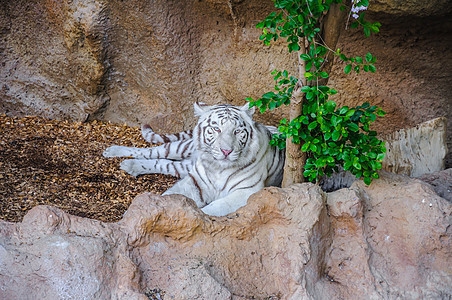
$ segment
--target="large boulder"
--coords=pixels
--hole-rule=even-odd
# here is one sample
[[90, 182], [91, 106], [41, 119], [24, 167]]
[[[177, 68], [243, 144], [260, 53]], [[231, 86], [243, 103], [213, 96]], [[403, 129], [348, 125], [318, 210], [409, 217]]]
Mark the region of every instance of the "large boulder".
[[436, 118], [436, 119], [424, 122], [415, 127], [396, 131], [389, 135], [382, 137], [386, 142], [387, 152], [382, 164], [383, 169], [397, 174], [401, 174], [413, 177], [417, 177], [426, 174], [431, 174], [443, 170], [445, 166], [445, 159], [448, 152], [446, 141], [446, 134], [447, 118]]
[[73, 216], [53, 207], [39, 206], [31, 210], [21, 223], [0, 222], [0, 299], [147, 299], [146, 294], [172, 299], [356, 299], [366, 294], [370, 299], [405, 298], [443, 299], [452, 296], [451, 242], [452, 204], [437, 195], [429, 185], [419, 180], [382, 172], [382, 178], [367, 186], [360, 182], [354, 183], [352, 187], [325, 194], [318, 186], [308, 183], [295, 185], [285, 189], [267, 188], [253, 195], [246, 206], [225, 217], [210, 217], [202, 213], [190, 199], [178, 195], [162, 196], [143, 194], [135, 199], [121, 221], [114, 223], [105, 223]]

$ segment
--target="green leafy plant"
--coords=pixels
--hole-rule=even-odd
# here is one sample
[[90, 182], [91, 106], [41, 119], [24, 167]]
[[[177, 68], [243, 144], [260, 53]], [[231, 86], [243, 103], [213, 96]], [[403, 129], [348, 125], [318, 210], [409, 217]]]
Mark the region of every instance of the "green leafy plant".
[[[386, 152], [383, 142], [377, 138], [377, 132], [370, 130], [371, 123], [386, 113], [381, 108], [365, 103], [357, 107], [337, 107], [336, 103], [329, 98], [338, 92], [325, 84], [330, 76], [325, 67], [328, 55], [334, 55], [346, 63], [343, 73], [348, 74], [353, 71], [357, 73], [361, 71], [375, 73], [376, 58], [369, 52], [364, 56], [348, 57], [338, 49], [334, 52], [322, 40], [321, 26], [325, 16], [333, 5], [340, 5], [340, 10], [344, 11], [347, 7], [339, 0], [273, 0], [279, 12], [273, 12], [256, 26], [264, 31], [260, 38], [266, 46], [280, 38], [286, 38], [288, 52], [296, 52], [299, 59], [299, 76], [290, 75], [287, 70], [271, 72], [276, 83], [273, 91], [266, 93], [256, 100], [247, 97], [251, 107], [256, 106], [262, 113], [268, 110], [273, 110], [283, 105], [290, 105], [294, 102], [299, 103], [300, 112], [290, 119], [282, 119], [278, 128], [280, 133], [273, 136], [272, 144], [283, 149], [289, 143], [300, 144], [300, 151], [307, 153], [306, 158], [300, 168], [304, 168], [303, 175], [310, 181], [316, 181], [324, 175], [330, 176], [340, 166], [345, 170], [349, 171], [358, 178], [363, 178], [364, 182], [369, 185], [373, 179], [379, 178], [377, 170], [381, 169], [381, 163]], [[367, 0], [355, 0], [350, 3], [350, 16], [356, 19], [351, 24], [352, 28], [362, 27], [366, 37], [378, 32], [381, 25], [377, 22], [371, 23], [364, 19]], [[296, 97], [301, 99], [294, 101]]]

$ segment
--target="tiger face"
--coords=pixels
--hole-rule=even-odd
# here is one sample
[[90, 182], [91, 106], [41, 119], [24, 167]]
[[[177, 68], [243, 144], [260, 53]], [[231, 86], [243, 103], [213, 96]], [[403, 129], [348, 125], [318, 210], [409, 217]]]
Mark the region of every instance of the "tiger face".
[[195, 112], [200, 118], [196, 128], [195, 133], [198, 143], [199, 149], [208, 155], [213, 159], [222, 163], [231, 163], [237, 161], [249, 146], [253, 132], [252, 119], [253, 109], [248, 109], [248, 105], [242, 107], [238, 107], [230, 105], [223, 105], [207, 106], [199, 103], [195, 103]]

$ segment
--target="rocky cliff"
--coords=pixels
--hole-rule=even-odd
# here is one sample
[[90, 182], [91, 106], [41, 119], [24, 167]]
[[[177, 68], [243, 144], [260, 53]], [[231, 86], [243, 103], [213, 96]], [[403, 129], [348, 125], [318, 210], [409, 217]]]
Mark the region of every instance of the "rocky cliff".
[[[202, 213], [190, 199], [178, 195], [164, 196], [144, 194], [136, 198], [122, 220], [116, 223], [108, 223], [72, 216], [52, 207], [38, 206], [31, 210], [21, 223], [0, 222], [0, 299], [144, 299], [316, 299], [447, 299], [452, 297], [452, 249], [452, 203], [436, 194], [431, 185], [416, 179], [383, 173], [382, 178], [368, 187], [361, 182], [354, 183], [352, 187], [329, 193], [322, 192], [318, 186], [309, 183], [295, 185], [285, 189], [267, 188], [249, 198], [248, 205], [225, 217], [210, 217]], [[452, 173], [450, 169], [437, 175], [449, 181], [449, 195]]]

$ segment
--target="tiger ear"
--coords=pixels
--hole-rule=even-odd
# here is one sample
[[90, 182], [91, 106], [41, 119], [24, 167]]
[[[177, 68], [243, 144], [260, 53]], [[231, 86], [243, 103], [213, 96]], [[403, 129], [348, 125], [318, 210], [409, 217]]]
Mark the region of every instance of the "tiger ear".
[[254, 106], [250, 108], [250, 106], [248, 102], [246, 105], [245, 103], [245, 105], [241, 107], [241, 110], [245, 112], [251, 117], [252, 117], [255, 111], [255, 106]]
[[195, 102], [194, 105], [194, 112], [195, 116], [200, 116], [205, 112], [208, 110], [209, 110], [209, 106], [207, 104], [200, 102]]

